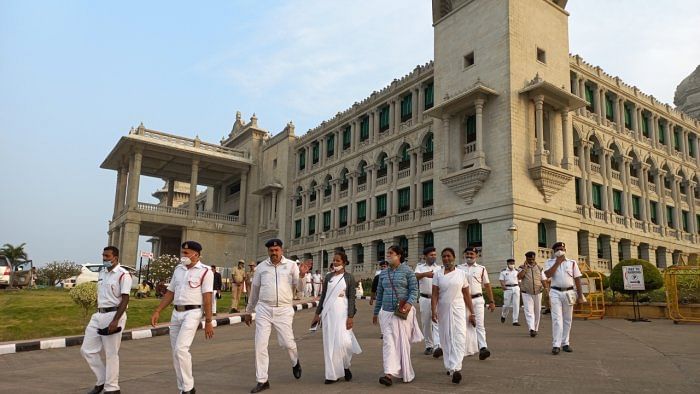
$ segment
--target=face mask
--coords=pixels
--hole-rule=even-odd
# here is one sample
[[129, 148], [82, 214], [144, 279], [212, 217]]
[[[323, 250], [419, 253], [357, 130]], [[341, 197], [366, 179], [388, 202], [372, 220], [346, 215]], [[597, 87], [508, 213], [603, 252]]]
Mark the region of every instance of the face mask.
[[343, 268], [342, 264], [341, 266], [335, 266], [334, 264], [333, 269], [336, 273], [337, 272], [341, 271]]
[[108, 268], [110, 268], [112, 265], [112, 261], [108, 260], [103, 260], [103, 267]]
[[443, 260], [443, 264], [446, 269], [450, 270], [454, 268], [455, 264], [455, 262], [454, 261], [448, 262], [444, 262]]
[[559, 250], [555, 252], [555, 256], [558, 257], [564, 257], [565, 255], [565, 251], [561, 250]]
[[434, 264], [436, 259], [431, 257], [428, 257], [426, 260], [426, 261], [428, 265], [432, 265]]
[[464, 258], [464, 262], [469, 265], [473, 265], [474, 264], [476, 260], [471, 258]]
[[191, 264], [191, 261], [189, 257], [182, 257], [180, 258], [180, 262], [183, 266], [187, 266]]
[[512, 264], [508, 264], [508, 268], [511, 269], [512, 269], [516, 266]]

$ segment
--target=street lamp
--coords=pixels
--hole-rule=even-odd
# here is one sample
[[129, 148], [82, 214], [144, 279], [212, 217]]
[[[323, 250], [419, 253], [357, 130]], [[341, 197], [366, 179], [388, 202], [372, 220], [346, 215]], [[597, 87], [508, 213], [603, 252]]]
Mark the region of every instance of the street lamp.
[[514, 221], [510, 225], [507, 230], [510, 234], [511, 238], [511, 247], [512, 245], [511, 252], [511, 258], [513, 258], [514, 260], [515, 255], [514, 251], [515, 245], [516, 240], [517, 242], [517, 234], [518, 228]]

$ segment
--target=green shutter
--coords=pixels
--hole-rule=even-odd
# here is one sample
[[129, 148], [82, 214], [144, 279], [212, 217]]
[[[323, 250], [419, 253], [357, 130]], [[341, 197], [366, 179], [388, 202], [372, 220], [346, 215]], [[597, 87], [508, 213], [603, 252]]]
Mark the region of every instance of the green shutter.
[[348, 211], [347, 206], [344, 206], [339, 208], [339, 227], [345, 227], [347, 224], [347, 213]]
[[401, 103], [401, 118], [402, 122], [407, 120], [411, 118], [412, 114], [412, 94], [408, 94], [402, 98]]
[[546, 248], [548, 244], [547, 239], [547, 233], [546, 226], [544, 223], [540, 222], [539, 224], [538, 222], [538, 246], [541, 247]]
[[667, 226], [673, 228], [675, 228], [673, 221], [674, 217], [674, 207], [670, 206], [667, 206], [666, 209], [666, 216]]
[[650, 201], [650, 218], [652, 223], [657, 224], [658, 224], [657, 211], [657, 203], [654, 201]]
[[424, 247], [434, 247], [434, 236], [432, 232], [428, 232], [424, 234], [423, 239]]
[[304, 170], [305, 168], [306, 157], [306, 153], [305, 149], [303, 149], [299, 151], [299, 170]]
[[399, 246], [403, 249], [404, 253], [404, 257], [407, 258], [408, 256], [409, 249], [408, 240], [405, 236], [403, 236], [399, 238]]
[[682, 217], [681, 215], [682, 221], [682, 227], [683, 231], [688, 232], [689, 230], [688, 216], [688, 212], [686, 211], [682, 211]]
[[359, 223], [363, 223], [366, 219], [366, 201], [359, 201], [361, 202], [357, 202], [357, 222]]
[[605, 98], [606, 108], [606, 118], [610, 120], [613, 120], [613, 100], [609, 97], [606, 94]]
[[405, 188], [401, 189], [398, 192], [398, 204], [399, 202], [398, 208], [398, 212], [400, 213], [408, 211], [410, 208], [410, 187]]
[[687, 141], [689, 155], [692, 157], [695, 157], [695, 151], [692, 138], [692, 136], [689, 132], [688, 137], [688, 143]]
[[581, 205], [580, 196], [581, 185], [582, 179], [577, 177], [576, 179], [575, 177], [575, 201], [577, 205]]
[[631, 108], [625, 105], [624, 108], [624, 120], [625, 126], [627, 129], [631, 129], [631, 116], [632, 118]]
[[469, 116], [468, 116], [465, 123], [466, 141], [468, 143], [470, 143], [476, 141], [476, 119], [475, 115], [471, 115]]
[[404, 145], [401, 152], [401, 161], [406, 162], [406, 161], [410, 161], [409, 148], [409, 146], [408, 145]]
[[594, 94], [593, 89], [589, 86], [587, 85], [586, 84], [584, 88], [585, 92], [585, 100], [586, 100], [588, 104], [589, 110], [592, 110], [594, 103], [593, 98]]
[[422, 187], [423, 205], [424, 208], [433, 206], [433, 181], [431, 180], [422, 183]]
[[425, 88], [424, 93], [425, 94], [424, 101], [424, 107], [426, 110], [433, 107], [434, 103], [434, 84], [431, 83]]
[[327, 157], [330, 157], [334, 155], [335, 139], [335, 135], [330, 133], [327, 137], [326, 142]]
[[300, 220], [296, 220], [295, 223], [295, 238], [297, 238], [301, 237], [302, 229], [302, 221]]
[[426, 141], [425, 148], [425, 152], [423, 153], [427, 153], [432, 154], [434, 151], [434, 138], [432, 133], [431, 133]]
[[351, 145], [351, 136], [352, 138], [351, 126], [346, 126], [346, 127], [343, 132], [343, 150], [348, 149]]
[[664, 127], [660, 121], [658, 123], [658, 140], [661, 144], [665, 144], [665, 131]]
[[468, 246], [482, 246], [482, 229], [480, 223], [470, 223], [467, 227], [467, 242]]
[[323, 218], [324, 224], [323, 222], [324, 227], [324, 231], [326, 231], [330, 229], [331, 223], [331, 212], [329, 211], [327, 211], [323, 213]]
[[593, 183], [592, 194], [593, 204], [596, 209], [602, 209], [602, 186], [598, 184]]
[[639, 220], [641, 216], [640, 209], [640, 197], [636, 196], [633, 196], [632, 199], [633, 216], [634, 218]]
[[313, 235], [315, 232], [315, 225], [316, 217], [315, 215], [313, 216], [309, 216], [308, 219], [308, 233], [309, 235]]
[[386, 199], [387, 197], [385, 193], [384, 195], [378, 196], [376, 197], [377, 209], [377, 218], [380, 218], [386, 216], [387, 203]]
[[642, 132], [645, 137], [649, 137], [649, 120], [647, 116], [642, 116]]
[[389, 127], [389, 106], [383, 106], [380, 109], [379, 117], [380, 115], [380, 120], [379, 124], [380, 132], [387, 130]]
[[320, 154], [320, 146], [319, 142], [314, 142], [314, 143], [312, 146], [312, 163], [318, 163]]
[[622, 192], [618, 190], [613, 190], [613, 200], [614, 210], [616, 214], [621, 215], [622, 213]]

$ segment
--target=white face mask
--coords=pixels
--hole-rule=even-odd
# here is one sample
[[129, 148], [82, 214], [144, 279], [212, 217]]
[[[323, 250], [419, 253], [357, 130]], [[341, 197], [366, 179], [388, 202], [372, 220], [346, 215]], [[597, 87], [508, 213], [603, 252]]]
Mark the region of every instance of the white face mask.
[[513, 268], [514, 270], [515, 265], [513, 264], [508, 264], [508, 268], [512, 270]]
[[472, 258], [464, 258], [464, 262], [469, 265], [473, 265], [474, 264], [476, 260]]
[[180, 262], [183, 266], [187, 266], [191, 264], [191, 261], [189, 257], [182, 257], [180, 258]]
[[103, 260], [103, 265], [105, 268], [109, 268], [112, 267], [112, 261], [108, 260]]
[[448, 262], [443, 261], [443, 264], [446, 269], [450, 270], [454, 268], [455, 264], [455, 262], [454, 261]]
[[564, 257], [566, 253], [566, 252], [562, 250], [559, 250], [554, 253], [555, 257], [559, 258], [560, 257]]
[[338, 266], [335, 266], [334, 264], [333, 269], [336, 273], [337, 272], [341, 271], [343, 268], [343, 266], [342, 265]]

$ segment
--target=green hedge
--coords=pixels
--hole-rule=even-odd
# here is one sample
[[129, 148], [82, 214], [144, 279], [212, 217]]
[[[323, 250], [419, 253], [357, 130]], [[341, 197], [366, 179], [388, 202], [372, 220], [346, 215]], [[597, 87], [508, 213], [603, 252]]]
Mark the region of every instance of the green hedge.
[[610, 288], [614, 291], [624, 293], [632, 293], [624, 288], [623, 273], [622, 266], [641, 265], [643, 269], [644, 282], [645, 286], [645, 292], [648, 292], [662, 288], [664, 284], [662, 276], [660, 272], [655, 266], [644, 260], [638, 259], [632, 259], [628, 260], [623, 260], [613, 268], [609, 278]]

